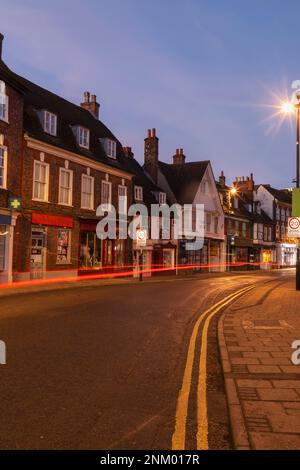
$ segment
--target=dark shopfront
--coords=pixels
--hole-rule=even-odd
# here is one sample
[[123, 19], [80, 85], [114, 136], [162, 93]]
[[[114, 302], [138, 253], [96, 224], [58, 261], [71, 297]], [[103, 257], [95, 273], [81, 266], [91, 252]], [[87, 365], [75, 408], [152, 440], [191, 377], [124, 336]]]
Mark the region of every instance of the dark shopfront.
[[105, 269], [105, 272], [109, 272], [116, 269], [126, 266], [126, 256], [127, 240], [118, 240], [120, 239], [112, 240], [108, 239], [104, 240], [100, 240], [97, 236], [96, 229], [98, 221], [85, 221], [80, 223], [79, 257], [79, 274], [88, 274]]

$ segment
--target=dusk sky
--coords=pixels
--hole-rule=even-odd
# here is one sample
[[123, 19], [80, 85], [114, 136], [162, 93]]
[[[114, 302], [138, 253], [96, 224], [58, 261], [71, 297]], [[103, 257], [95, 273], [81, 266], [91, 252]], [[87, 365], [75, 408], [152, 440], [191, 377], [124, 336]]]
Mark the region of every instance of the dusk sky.
[[143, 143], [147, 129], [155, 127], [160, 140], [160, 159], [169, 162], [177, 147], [183, 148], [188, 160], [211, 160], [216, 178], [224, 170], [229, 182], [236, 176], [245, 176], [253, 172], [256, 183], [270, 183], [279, 187], [290, 187], [295, 173], [295, 141], [294, 128], [287, 118], [280, 124], [280, 117], [272, 117], [278, 98], [291, 95], [290, 85], [293, 80], [300, 78], [300, 61], [298, 57], [300, 2], [296, 0], [156, 0], [51, 0], [0, 0], [0, 30], [5, 36], [3, 56], [6, 63], [16, 72], [44, 87], [76, 103], [81, 103], [85, 89], [96, 94], [101, 106], [101, 119], [116, 135], [124, 145], [132, 146], [137, 160], [143, 162]]

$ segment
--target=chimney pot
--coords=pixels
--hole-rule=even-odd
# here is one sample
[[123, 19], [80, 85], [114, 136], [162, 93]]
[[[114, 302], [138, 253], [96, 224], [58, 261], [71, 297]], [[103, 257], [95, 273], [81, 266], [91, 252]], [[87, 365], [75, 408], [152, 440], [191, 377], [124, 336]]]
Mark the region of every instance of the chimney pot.
[[[81, 103], [81, 107], [87, 110], [98, 120], [99, 118], [99, 111], [100, 107], [99, 103], [97, 103], [96, 99], [96, 95], [94, 95], [94, 94], [90, 96], [90, 92], [86, 91], [85, 93], [84, 91], [84, 101], [85, 102]], [[91, 96], [91, 101], [90, 99]]]
[[2, 59], [2, 48], [4, 36], [1, 32], [0, 34], [0, 62]]
[[152, 137], [155, 137], [156, 135], [156, 130], [154, 127], [152, 130]]

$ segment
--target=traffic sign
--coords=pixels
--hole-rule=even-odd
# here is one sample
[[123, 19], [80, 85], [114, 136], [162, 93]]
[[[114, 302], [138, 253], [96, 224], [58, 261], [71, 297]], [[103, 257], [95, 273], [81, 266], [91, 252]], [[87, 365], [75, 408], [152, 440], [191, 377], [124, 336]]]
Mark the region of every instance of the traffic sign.
[[293, 217], [288, 219], [288, 231], [287, 236], [290, 238], [300, 238], [300, 217]]
[[147, 231], [143, 229], [138, 229], [136, 233], [137, 246], [140, 247], [146, 246], [147, 240]]

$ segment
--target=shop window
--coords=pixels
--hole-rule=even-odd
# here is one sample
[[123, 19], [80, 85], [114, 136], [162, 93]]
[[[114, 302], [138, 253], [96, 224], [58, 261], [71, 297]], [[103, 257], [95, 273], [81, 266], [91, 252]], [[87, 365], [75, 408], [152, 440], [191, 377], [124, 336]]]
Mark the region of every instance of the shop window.
[[87, 269], [100, 268], [102, 263], [101, 262], [101, 240], [97, 236], [95, 232], [91, 231], [81, 231], [80, 254], [80, 267], [83, 269]]
[[6, 226], [4, 225], [0, 225], [0, 271], [3, 271], [5, 268], [5, 259], [6, 241]]
[[67, 229], [58, 229], [57, 251], [57, 264], [69, 264], [71, 259], [71, 230]]

